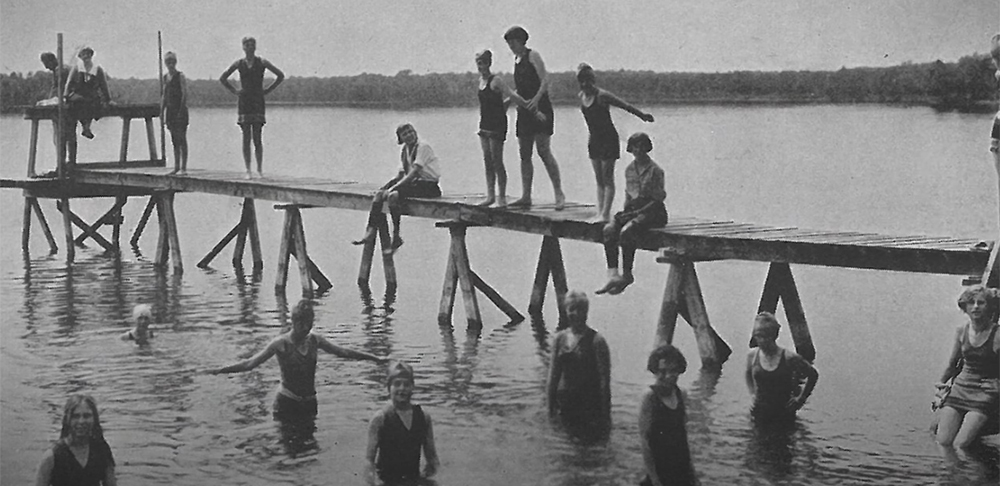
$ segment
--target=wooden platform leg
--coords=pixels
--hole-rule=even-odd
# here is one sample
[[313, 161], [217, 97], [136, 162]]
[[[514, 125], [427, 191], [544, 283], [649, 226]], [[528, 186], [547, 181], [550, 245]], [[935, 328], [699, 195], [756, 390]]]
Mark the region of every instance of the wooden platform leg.
[[656, 346], [664, 344], [672, 344], [679, 309], [683, 301], [682, 289], [684, 276], [683, 264], [679, 263], [670, 263], [666, 282], [658, 321], [656, 337]]
[[553, 285], [556, 292], [559, 309], [560, 323], [564, 318], [564, 311], [562, 307], [563, 299], [567, 291], [565, 272], [558, 238], [553, 236], [544, 236], [540, 252], [528, 308], [529, 314], [534, 315], [541, 315], [549, 275], [552, 275]]
[[72, 230], [71, 216], [69, 198], [61, 198], [60, 203], [65, 210], [62, 211], [63, 217], [63, 223], [66, 247], [66, 260], [68, 264], [72, 264], [75, 259], [75, 251], [74, 238]]
[[[307, 263], [309, 270], [309, 274], [311, 278], [316, 285], [316, 292], [321, 293], [332, 288], [334, 286], [318, 267], [310, 258], [307, 258]], [[289, 247], [290, 254], [298, 259], [294, 245]]]
[[[68, 217], [70, 222], [80, 228], [86, 236], [92, 239], [109, 252], [114, 252], [114, 245], [102, 236], [96, 230], [97, 224], [93, 225], [88, 225], [84, 220], [74, 213], [68, 207], [68, 202], [57, 201], [57, 209]], [[75, 245], [83, 246], [82, 239], [79, 241], [74, 241], [71, 234], [69, 245]]]
[[44, 234], [50, 247], [50, 254], [54, 254], [58, 252], [58, 247], [48, 224], [40, 205], [37, 200], [37, 198], [31, 198], [31, 204], [40, 223]]
[[374, 237], [363, 242], [362, 254], [357, 282], [358, 286], [363, 290], [370, 289], [370, 276], [375, 246], [376, 243]]
[[473, 283], [474, 287], [480, 291], [503, 312], [510, 318], [512, 323], [524, 321], [525, 317], [516, 308], [507, 301], [495, 290], [483, 281], [471, 268], [469, 273]]
[[158, 234], [157, 245], [154, 257], [154, 266], [161, 267], [165, 266], [169, 257], [169, 239], [164, 207], [164, 203], [160, 194], [156, 194], [151, 197], [155, 204], [157, 214], [158, 230]]
[[131, 238], [130, 243], [133, 248], [138, 247], [139, 240], [144, 230], [150, 216], [153, 210], [156, 206], [156, 198], [153, 196], [150, 197]]
[[449, 228], [455, 252], [452, 254], [460, 290], [461, 288], [468, 326], [472, 329], [480, 329], [482, 325], [482, 320], [474, 288], [465, 240], [467, 229], [464, 225]]
[[1000, 238], [999, 236], [994, 245], [980, 281], [985, 286], [996, 288], [1000, 288], [1000, 256]]
[[152, 119], [153, 118], [147, 117], [145, 119], [145, 125], [147, 137], [149, 147], [150, 161], [158, 160], [157, 154], [156, 143], [156, 138], [154, 133], [154, 129]]
[[173, 261], [173, 268], [175, 273], [179, 274], [183, 272], [183, 267], [179, 242], [179, 236], [174, 209], [174, 192], [169, 192], [164, 195], [165, 201], [164, 206], [170, 246], [170, 257]]
[[36, 169], [37, 149], [39, 126], [39, 119], [32, 119], [29, 146], [27, 176], [33, 178], [36, 174]]
[[126, 203], [127, 205], [127, 196], [117, 196], [115, 207], [116, 210], [112, 216], [113, 234], [112, 241], [117, 255], [121, 255], [120, 246], [120, 238], [121, 226], [123, 223], [123, 208]]
[[248, 230], [246, 222], [246, 209], [245, 206], [241, 213], [241, 219], [237, 226], [239, 229], [237, 235], [232, 258], [232, 263], [235, 268], [243, 268], [243, 260]]
[[131, 119], [132, 118], [124, 117], [122, 119], [123, 124], [122, 131], [122, 136], [120, 150], [120, 162], [126, 162], [127, 160], [128, 148], [130, 131]]
[[710, 324], [706, 308], [695, 268], [693, 263], [684, 263], [685, 276], [682, 283], [686, 313], [686, 318], [694, 331], [702, 361], [703, 369], [719, 369], [732, 353], [731, 347], [721, 338]]
[[244, 198], [244, 209], [246, 217], [245, 225], [247, 226], [248, 235], [250, 240], [253, 263], [253, 275], [261, 275], [263, 268], [263, 263], [258, 224], [256, 215], [254, 199], [248, 198]]
[[550, 268], [553, 286], [556, 296], [559, 319], [558, 327], [562, 328], [566, 326], [566, 319], [564, 305], [566, 293], [568, 292], [566, 273], [559, 241], [557, 237], [546, 237], [551, 239], [549, 251], [551, 264]]
[[309, 261], [307, 252], [303, 225], [300, 211], [298, 207], [292, 207], [287, 210], [293, 214], [292, 231], [293, 243], [298, 264], [303, 298], [312, 298], [314, 290], [312, 276], [309, 270]]
[[31, 225], [31, 220], [32, 202], [33, 198], [29, 197], [25, 197], [24, 202], [22, 236], [22, 251], [25, 256], [29, 256], [30, 229]]
[[279, 294], [284, 294], [287, 281], [288, 270], [292, 232], [292, 227], [293, 217], [291, 212], [286, 209], [282, 234], [279, 247], [278, 266], [275, 282], [275, 291]]
[[452, 319], [453, 309], [458, 283], [458, 275], [455, 261], [456, 245], [456, 241], [452, 239], [450, 245], [440, 303], [438, 319], [440, 325], [451, 325]]
[[812, 341], [799, 295], [788, 263], [772, 262], [767, 275], [758, 311], [775, 312], [780, 298], [784, 308], [790, 331], [798, 354], [811, 362], [815, 359], [816, 351]]
[[397, 277], [394, 265], [394, 257], [392, 252], [385, 252], [391, 248], [392, 242], [388, 222], [384, 217], [377, 230], [381, 249], [383, 250], [382, 255], [383, 268], [385, 277], [386, 293], [394, 293], [397, 288]]

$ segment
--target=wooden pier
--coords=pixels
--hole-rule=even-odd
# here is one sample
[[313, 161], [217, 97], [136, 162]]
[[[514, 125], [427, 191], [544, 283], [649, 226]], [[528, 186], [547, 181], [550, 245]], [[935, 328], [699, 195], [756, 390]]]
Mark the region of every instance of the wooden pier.
[[[695, 332], [704, 367], [720, 367], [732, 350], [710, 325], [695, 268], [698, 261], [739, 260], [768, 262], [772, 265], [763, 288], [759, 310], [774, 311], [781, 299], [798, 352], [811, 360], [816, 354], [789, 264], [794, 264], [959, 275], [993, 283], [997, 274], [997, 249], [993, 242], [964, 238], [913, 235], [893, 236], [859, 232], [819, 230], [674, 216], [668, 225], [648, 232], [639, 239], [639, 248], [661, 252], [657, 261], [670, 265], [658, 324], [657, 339], [671, 343], [678, 314], [686, 318]], [[66, 179], [0, 179], [0, 188], [22, 188], [26, 198], [51, 198], [114, 197], [112, 209], [91, 226], [75, 215], [74, 222], [83, 232], [74, 242], [92, 237], [110, 251], [117, 251], [121, 209], [130, 196], [150, 197], [132, 240], [134, 245], [155, 208], [160, 223], [155, 265], [173, 263], [174, 272], [181, 272], [180, 239], [173, 207], [175, 194], [197, 192], [244, 199], [240, 220], [198, 264], [206, 267], [229, 242], [236, 240], [233, 263], [241, 268], [246, 239], [250, 239], [255, 273], [263, 268], [255, 206], [255, 200], [271, 201], [286, 213], [279, 252], [276, 291], [283, 294], [291, 255], [297, 260], [304, 297], [331, 288], [331, 283], [309, 257], [300, 211], [311, 208], [332, 208], [368, 211], [377, 185], [352, 181], [280, 176], [246, 180], [243, 172], [192, 170], [183, 176], [170, 175], [167, 168], [117, 164], [79, 165]], [[566, 239], [602, 243], [602, 225], [588, 222], [595, 212], [590, 204], [571, 203], [558, 212], [551, 203], [524, 209], [484, 208], [472, 205], [481, 194], [445, 193], [441, 198], [408, 200], [402, 208], [405, 215], [439, 220], [438, 226], [450, 230], [451, 240], [439, 311], [439, 322], [450, 325], [456, 292], [461, 289], [469, 327], [481, 327], [477, 289], [514, 321], [524, 317], [472, 270], [472, 258], [464, 242], [468, 229], [485, 226], [543, 236], [528, 308], [531, 314], [540, 313], [550, 277], [560, 302], [568, 288], [559, 240]], [[367, 289], [375, 244], [364, 246], [358, 284]], [[391, 254], [382, 254], [387, 287], [397, 285]], [[110, 241], [97, 231], [108, 220], [115, 229]], [[27, 222], [33, 210], [41, 215], [37, 203], [24, 211]], [[382, 228], [383, 246], [388, 245], [387, 229]], [[25, 243], [29, 226], [25, 223]]]

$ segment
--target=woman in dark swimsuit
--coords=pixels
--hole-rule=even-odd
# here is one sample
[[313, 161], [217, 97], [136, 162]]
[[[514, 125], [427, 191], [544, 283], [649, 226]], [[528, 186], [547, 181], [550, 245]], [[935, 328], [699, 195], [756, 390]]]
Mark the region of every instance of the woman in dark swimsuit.
[[695, 474], [688, 444], [686, 429], [686, 411], [683, 393], [677, 385], [678, 376], [686, 371], [686, 360], [677, 348], [668, 343], [655, 349], [650, 355], [647, 362], [647, 369], [656, 376], [656, 381], [645, 394], [641, 403], [639, 415], [640, 442], [645, 468], [647, 474], [640, 484], [644, 486], [692, 486], [700, 484]]
[[601, 335], [587, 325], [589, 302], [585, 292], [571, 291], [566, 294], [564, 301], [565, 314], [568, 327], [558, 332], [554, 338], [547, 389], [549, 413], [558, 414], [571, 423], [583, 423], [595, 420], [607, 420], [610, 415], [610, 355], [607, 343]]
[[776, 344], [780, 326], [773, 314], [765, 311], [757, 315], [752, 333], [752, 341], [758, 348], [748, 352], [745, 379], [752, 398], [751, 413], [756, 423], [785, 422], [794, 419], [796, 411], [801, 408], [814, 389], [818, 379], [818, 372], [809, 362], [799, 355]]
[[[241, 128], [243, 135], [243, 153], [248, 179], [252, 178], [251, 163], [251, 139], [255, 149], [258, 176], [263, 178], [262, 169], [263, 152], [262, 143], [262, 127], [266, 122], [264, 97], [280, 85], [284, 78], [283, 72], [265, 59], [255, 56], [256, 42], [253, 37], [245, 37], [242, 41], [245, 57], [234, 62], [219, 78], [225, 88], [239, 97], [238, 114], [239, 114], [237, 123]], [[264, 70], [270, 70], [277, 78], [265, 89], [263, 85]], [[235, 89], [228, 81], [229, 76], [237, 71], [240, 73], [240, 90]]]
[[95, 400], [87, 395], [76, 395], [68, 399], [64, 408], [60, 438], [43, 457], [36, 476], [36, 486], [116, 486], [115, 463], [111, 449], [104, 437]]
[[616, 106], [646, 122], [654, 122], [653, 116], [638, 109], [609, 92], [596, 85], [596, 76], [592, 67], [584, 62], [578, 66], [577, 77], [580, 88], [579, 96], [581, 103], [581, 110], [589, 130], [588, 153], [592, 163], [597, 183], [597, 214], [594, 221], [601, 222], [610, 222], [610, 213], [615, 194], [614, 175], [615, 162], [620, 156], [619, 136], [611, 117], [610, 106]]

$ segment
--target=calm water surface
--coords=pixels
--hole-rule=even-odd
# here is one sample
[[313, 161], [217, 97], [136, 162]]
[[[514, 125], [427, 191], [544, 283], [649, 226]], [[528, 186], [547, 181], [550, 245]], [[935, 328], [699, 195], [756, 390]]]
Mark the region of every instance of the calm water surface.
[[[240, 200], [218, 196], [178, 195], [176, 205], [186, 272], [180, 277], [154, 270], [149, 262], [156, 242], [153, 229], [118, 263], [92, 246], [77, 251], [77, 264], [67, 269], [62, 253], [51, 257], [36, 225], [28, 261], [20, 253], [21, 193], [0, 191], [3, 229], [0, 233], [0, 484], [30, 484], [42, 453], [57, 436], [62, 404], [69, 393], [87, 392], [98, 398], [107, 437], [115, 450], [121, 484], [360, 484], [368, 419], [386, 398], [383, 366], [321, 356], [317, 379], [320, 413], [312, 429], [292, 431], [271, 420], [270, 405], [280, 375], [275, 361], [241, 375], [207, 376], [197, 371], [234, 362], [253, 353], [280, 332], [290, 305], [272, 291], [282, 216], [263, 201], [258, 206], [266, 269], [261, 281], [234, 274], [225, 251], [208, 271], [194, 265], [239, 219]], [[768, 265], [743, 261], [698, 264], [710, 319], [735, 352], [720, 375], [700, 374], [694, 335], [682, 325], [675, 340], [692, 364], [679, 383], [689, 394], [689, 432], [696, 468], [704, 484], [997, 484], [996, 450], [966, 458], [950, 457], [937, 449], [929, 433], [931, 396], [962, 315], [956, 306], [960, 277], [793, 266], [818, 353], [819, 386], [791, 432], [768, 437], [750, 427], [743, 371], [746, 343]], [[312, 208], [304, 216], [310, 255], [334, 283], [334, 290], [318, 298], [316, 331], [345, 346], [409, 361], [418, 369], [416, 400], [432, 413], [442, 464], [437, 484], [634, 485], [643, 475], [637, 433], [638, 399], [653, 379], [643, 366], [651, 345], [666, 273], [649, 252], [638, 255], [637, 283], [621, 296], [592, 298], [591, 324], [606, 336], [612, 352], [613, 429], [605, 442], [580, 440], [547, 419], [544, 402], [544, 378], [556, 314], [550, 293], [542, 320], [511, 324], [483, 298], [484, 328], [480, 335], [467, 333], [459, 304], [453, 330], [438, 328], [436, 317], [449, 237], [427, 220], [405, 219], [406, 245], [397, 258], [399, 295], [383, 299], [378, 264], [373, 274], [374, 299], [362, 300], [354, 283], [360, 252], [348, 242], [363, 230], [363, 213]], [[668, 208], [674, 214], [826, 229], [991, 238], [997, 227], [996, 179], [986, 150], [989, 115], [937, 114], [929, 109], [874, 106], [811, 106], [803, 107], [655, 107], [656, 124], [647, 125], [620, 112], [615, 115], [621, 134], [646, 129], [654, 140], [653, 156], [667, 171]], [[375, 111], [274, 107], [265, 130], [265, 172], [379, 182], [394, 174], [399, 159], [393, 128], [409, 120], [442, 158], [445, 190], [480, 191], [484, 187], [474, 110]], [[472, 228], [468, 243], [473, 269], [519, 308], [526, 308], [540, 237]], [[242, 169], [234, 109], [196, 109], [189, 132], [192, 168]], [[577, 109], [558, 108], [553, 146], [570, 200], [593, 201], [594, 191], [583, 121]], [[570, 286], [591, 292], [604, 282], [603, 253], [596, 245], [565, 241], [563, 247]], [[29, 124], [15, 116], [0, 117], [0, 175], [21, 176], [25, 167]], [[151, 302], [158, 324], [153, 345], [141, 348], [116, 340], [138, 302]], [[112, 160], [118, 156], [119, 121], [106, 119], [95, 125], [96, 141], [81, 141], [83, 159]], [[73, 208], [91, 222], [110, 207], [111, 201], [75, 201]], [[521, 193], [514, 141], [505, 153], [512, 195]], [[551, 200], [551, 187], [540, 165], [536, 169], [536, 200]], [[133, 229], [145, 202], [134, 198], [126, 208], [126, 231]], [[53, 150], [43, 126], [39, 166], [50, 164]], [[62, 224], [51, 201], [41, 201], [54, 229]], [[143, 152], [142, 129], [132, 133], [132, 154]], [[288, 289], [292, 305], [299, 285], [293, 274]], [[778, 342], [792, 346], [786, 330]]]

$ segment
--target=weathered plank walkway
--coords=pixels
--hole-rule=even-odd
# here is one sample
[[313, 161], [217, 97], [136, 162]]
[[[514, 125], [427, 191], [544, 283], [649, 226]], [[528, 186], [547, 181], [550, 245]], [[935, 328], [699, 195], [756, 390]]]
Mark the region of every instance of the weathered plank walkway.
[[[694, 261], [729, 259], [956, 275], [976, 275], [982, 272], [989, 258], [989, 247], [976, 249], [977, 239], [914, 235], [892, 236], [864, 232], [816, 230], [787, 226], [775, 226], [672, 215], [670, 224], [648, 233], [639, 244], [646, 250], [669, 249], [681, 258]], [[198, 192], [300, 205], [358, 210], [367, 210], [377, 185], [350, 181], [269, 175], [264, 179], [245, 180], [242, 172], [192, 170], [185, 176], [170, 176], [166, 168], [131, 168], [127, 169], [78, 170], [73, 173], [72, 182], [47, 179], [3, 179], [0, 187], [21, 188], [34, 197], [78, 197], [115, 196], [124, 193], [142, 194], [157, 191]], [[600, 225], [586, 222], [594, 213], [591, 204], [569, 203], [564, 211], [555, 211], [553, 204], [539, 204], [529, 209], [481, 208], [470, 205], [482, 195], [447, 192], [440, 199], [410, 200], [404, 212], [412, 216], [444, 220], [455, 220], [474, 226], [487, 226], [528, 233], [600, 243], [602, 238]]]

